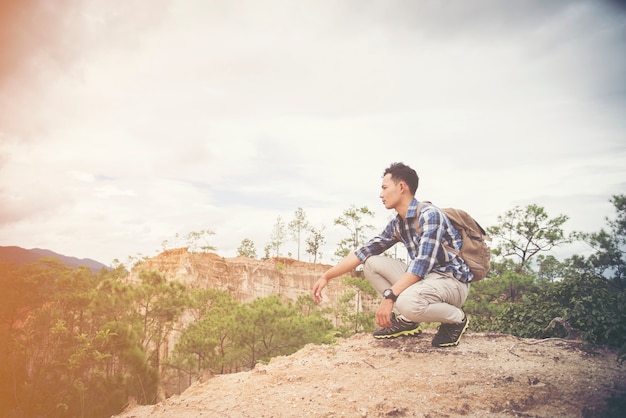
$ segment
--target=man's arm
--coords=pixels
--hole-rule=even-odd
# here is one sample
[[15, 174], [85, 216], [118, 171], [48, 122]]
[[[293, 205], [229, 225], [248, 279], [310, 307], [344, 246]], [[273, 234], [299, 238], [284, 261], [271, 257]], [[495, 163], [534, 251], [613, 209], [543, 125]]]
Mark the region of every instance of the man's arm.
[[313, 287], [311, 294], [315, 302], [318, 303], [322, 301], [322, 291], [327, 285], [329, 280], [349, 272], [362, 263], [354, 253], [351, 253], [337, 264], [326, 271], [316, 282]]
[[401, 277], [391, 288], [393, 292], [396, 296], [400, 295], [404, 290], [413, 284], [420, 280], [420, 277], [414, 274], [409, 272], [405, 272]]

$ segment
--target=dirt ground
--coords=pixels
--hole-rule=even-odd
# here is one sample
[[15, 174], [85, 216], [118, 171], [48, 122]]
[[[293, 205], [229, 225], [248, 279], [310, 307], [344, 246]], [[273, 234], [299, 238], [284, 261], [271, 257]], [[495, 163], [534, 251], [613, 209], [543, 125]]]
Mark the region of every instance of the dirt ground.
[[519, 339], [511, 336], [495, 334], [466, 333], [459, 346], [445, 349], [434, 349], [430, 343], [435, 330], [425, 330], [420, 337], [407, 337], [390, 340], [376, 340], [369, 334], [362, 334], [324, 346], [308, 345], [293, 355], [275, 358], [268, 364], [260, 364], [252, 371], [216, 376], [194, 384], [183, 393], [156, 405], [129, 407], [119, 418], [264, 417], [457, 417], [626, 417], [626, 363], [618, 365], [616, 351], [584, 344], [576, 341]]

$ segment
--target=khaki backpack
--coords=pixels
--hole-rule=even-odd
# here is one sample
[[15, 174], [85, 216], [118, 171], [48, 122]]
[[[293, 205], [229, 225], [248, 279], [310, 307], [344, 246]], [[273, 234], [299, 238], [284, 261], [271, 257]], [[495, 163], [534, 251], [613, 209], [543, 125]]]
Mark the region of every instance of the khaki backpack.
[[[465, 210], [450, 208], [440, 209], [458, 232], [462, 240], [462, 248], [460, 252], [444, 244], [446, 250], [455, 254], [464, 260], [469, 267], [474, 276], [471, 282], [476, 282], [485, 278], [489, 270], [490, 264], [490, 248], [485, 241], [492, 241], [485, 231]], [[419, 236], [420, 230], [418, 219], [420, 212], [423, 206], [432, 203], [427, 201], [423, 201], [418, 204], [417, 211], [417, 215], [415, 219], [415, 227]], [[446, 253], [446, 261], [450, 261], [448, 259]]]

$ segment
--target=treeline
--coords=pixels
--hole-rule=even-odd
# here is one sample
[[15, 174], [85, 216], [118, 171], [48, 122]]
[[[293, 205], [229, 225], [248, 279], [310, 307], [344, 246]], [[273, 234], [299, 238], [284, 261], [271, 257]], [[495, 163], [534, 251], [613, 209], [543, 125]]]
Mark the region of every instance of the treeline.
[[[239, 303], [227, 292], [216, 289], [191, 289], [177, 281], [169, 281], [159, 272], [141, 270], [136, 283], [128, 282], [129, 275], [123, 266], [94, 273], [88, 268], [71, 269], [52, 258], [38, 263], [22, 266], [0, 265], [2, 291], [0, 295], [0, 417], [108, 417], [122, 411], [130, 400], [142, 404], [150, 404], [185, 389], [201, 375], [233, 372], [251, 369], [260, 361], [267, 361], [274, 356], [291, 354], [309, 343], [330, 343], [338, 335], [361, 331], [366, 323], [372, 330], [373, 314], [355, 311], [353, 300], [363, 283], [359, 282], [339, 300], [336, 307], [323, 310], [305, 294], [294, 303], [283, 301], [278, 295], [260, 298], [248, 303]], [[370, 286], [365, 292], [374, 293]]]
[[[230, 294], [216, 289], [191, 289], [176, 281], [169, 281], [156, 271], [140, 271], [136, 283], [128, 282], [129, 273], [122, 265], [95, 273], [86, 268], [70, 269], [54, 260], [25, 266], [0, 265], [0, 416], [15, 417], [49, 416], [62, 417], [107, 417], [120, 412], [131, 399], [141, 404], [154, 403], [169, 394], [164, 388], [183, 389], [204, 373], [227, 373], [248, 369], [275, 356], [291, 354], [308, 343], [331, 343], [335, 337], [374, 330], [373, 313], [361, 310], [363, 297], [375, 297], [375, 293], [366, 281], [355, 277], [343, 277], [347, 290], [332, 308], [321, 310], [306, 293], [290, 304], [273, 295], [244, 304], [235, 301]], [[540, 206], [517, 207], [498, 218], [498, 224], [487, 229], [494, 239], [492, 268], [489, 278], [473, 285], [465, 309], [472, 316], [471, 331], [503, 332], [523, 337], [543, 338], [547, 337], [580, 338], [591, 343], [622, 347], [621, 359], [626, 353], [626, 197], [622, 195], [611, 198], [618, 217], [607, 220], [607, 228], [595, 233], [564, 233], [563, 226], [568, 218], [564, 214], [551, 219]], [[561, 262], [551, 255], [553, 248], [579, 240], [587, 242], [594, 252], [586, 257], [576, 255]], [[362, 241], [361, 209], [355, 208], [350, 215], [359, 219], [359, 224], [349, 224], [354, 232], [352, 242], [345, 241], [341, 247], [353, 247]]]
[[[590, 343], [607, 345], [621, 348], [618, 355], [621, 362], [626, 358], [626, 195], [617, 195], [611, 199], [617, 214], [615, 219], [606, 218], [607, 226], [596, 233], [574, 232], [566, 236], [561, 226], [569, 219], [563, 215], [550, 219], [544, 209], [535, 205], [530, 205], [524, 209], [517, 207], [498, 218], [499, 224], [486, 230], [497, 240], [493, 252], [490, 277], [473, 285], [465, 308], [473, 317], [472, 329], [476, 331], [490, 331], [506, 333], [522, 337], [541, 338], [551, 337], [570, 338], [579, 338]], [[583, 240], [593, 251], [590, 256], [575, 255], [562, 261], [557, 260], [550, 252], [557, 246]]]
[[[285, 244], [289, 241], [296, 242], [296, 249], [295, 254], [290, 251], [286, 252], [287, 257], [300, 260], [302, 253], [308, 254], [310, 262], [317, 263], [323, 257], [322, 248], [326, 242], [324, 234], [326, 227], [322, 225], [316, 226], [310, 223], [305, 212], [302, 208], [298, 208], [289, 222], [285, 221], [282, 216], [278, 216], [273, 225], [269, 240], [264, 247], [263, 253], [259, 256], [255, 242], [248, 238], [244, 238], [237, 249], [237, 255], [252, 258], [261, 258], [282, 257]], [[333, 221], [334, 225], [344, 227], [349, 235], [339, 242], [333, 255], [341, 259], [355, 248], [364, 243], [367, 238], [367, 232], [374, 229], [373, 225], [366, 223], [368, 218], [373, 218], [375, 214], [367, 206], [359, 207], [352, 205], [343, 211], [341, 216], [336, 217]], [[210, 244], [210, 239], [215, 233], [210, 229], [204, 229], [184, 234], [176, 234], [172, 239], [164, 240], [161, 244], [161, 250], [184, 247], [193, 252], [217, 251], [217, 247]], [[132, 264], [147, 257], [139, 254], [135, 257], [129, 257], [128, 264]]]

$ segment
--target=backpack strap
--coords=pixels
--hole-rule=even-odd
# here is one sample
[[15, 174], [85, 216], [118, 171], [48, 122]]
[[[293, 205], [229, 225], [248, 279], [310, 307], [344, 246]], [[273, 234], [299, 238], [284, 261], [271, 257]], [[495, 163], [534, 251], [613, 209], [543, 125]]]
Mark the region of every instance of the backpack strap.
[[420, 234], [419, 217], [420, 214], [423, 207], [427, 205], [431, 205], [433, 203], [429, 201], [420, 201], [417, 206], [416, 211], [415, 224], [415, 228], [418, 235]]
[[[420, 234], [419, 218], [419, 214], [420, 214], [423, 207], [427, 205], [432, 205], [432, 202], [428, 201], [421, 201], [418, 205], [416, 211], [415, 224], [415, 228], [418, 235]], [[461, 253], [459, 251], [446, 244], [442, 242], [441, 244], [444, 249], [444, 258], [445, 262], [449, 262], [450, 258], [448, 254], [448, 250], [457, 256]], [[441, 214], [446, 217], [445, 213], [440, 210]]]
[[[419, 219], [419, 215], [423, 207], [429, 204], [433, 204], [429, 201], [420, 201], [417, 206], [416, 210], [415, 223], [415, 228], [418, 235], [420, 234]], [[398, 229], [394, 231], [396, 237], [398, 241], [401, 241], [400, 233]]]

